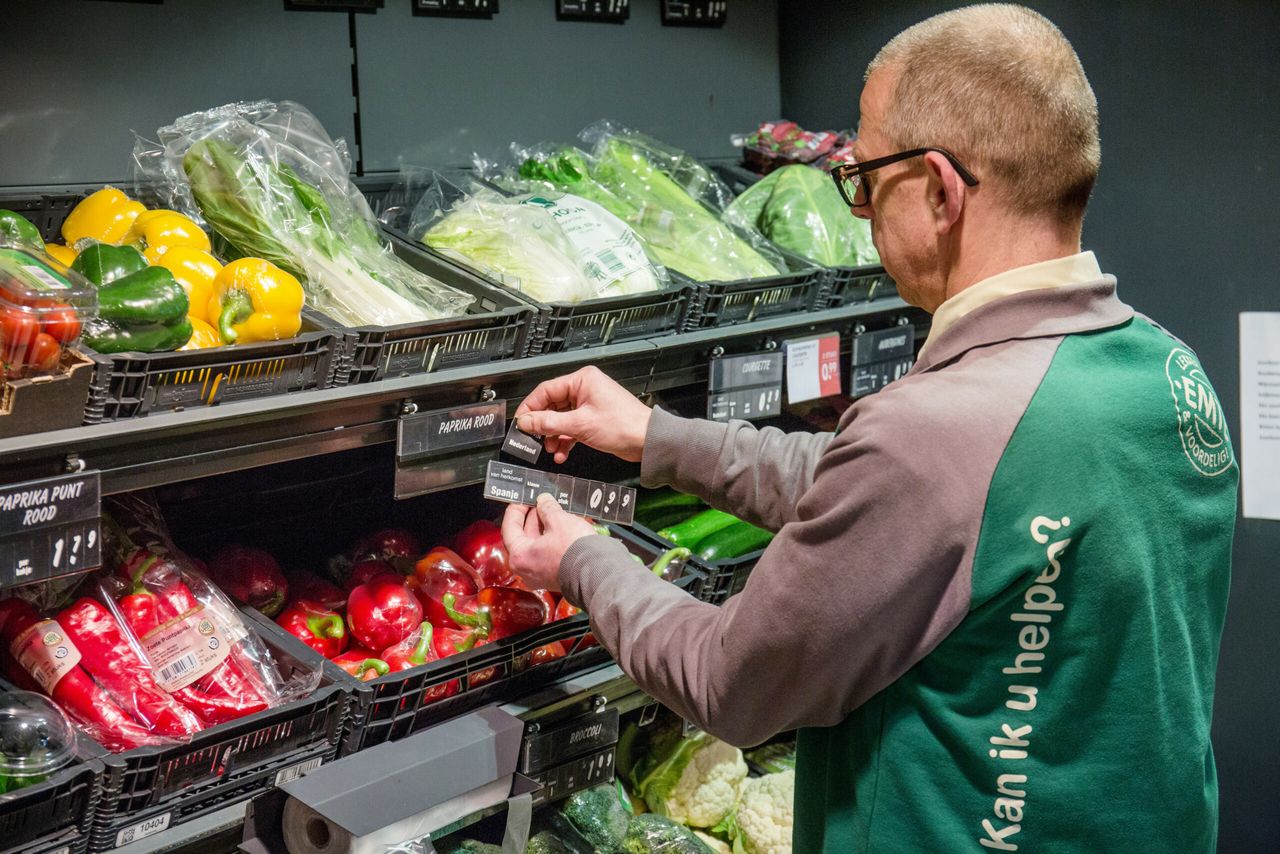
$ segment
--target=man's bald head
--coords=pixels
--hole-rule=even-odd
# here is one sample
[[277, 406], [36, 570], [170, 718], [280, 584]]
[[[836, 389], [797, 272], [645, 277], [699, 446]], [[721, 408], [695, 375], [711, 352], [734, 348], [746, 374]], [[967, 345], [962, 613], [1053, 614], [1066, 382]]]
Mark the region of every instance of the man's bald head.
[[882, 134], [902, 149], [931, 146], [946, 148], [1018, 212], [1030, 215], [1052, 215], [1067, 223], [1080, 221], [1100, 165], [1097, 102], [1074, 49], [1055, 25], [1034, 11], [1018, 5], [988, 4], [963, 8], [932, 17], [900, 33], [881, 50], [868, 67], [867, 78], [878, 71], [894, 77], [893, 93], [882, 120]]

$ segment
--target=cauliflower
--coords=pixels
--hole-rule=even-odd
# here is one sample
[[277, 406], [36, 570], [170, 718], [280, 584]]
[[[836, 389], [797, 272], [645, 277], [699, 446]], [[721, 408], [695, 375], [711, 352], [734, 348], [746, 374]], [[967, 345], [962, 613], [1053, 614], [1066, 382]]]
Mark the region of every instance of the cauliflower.
[[749, 773], [740, 749], [704, 734], [686, 740], [641, 782], [642, 795], [649, 808], [677, 822], [695, 827], [714, 827], [732, 810], [737, 799], [739, 786]]
[[745, 781], [741, 788], [739, 802], [730, 822], [736, 840], [747, 854], [791, 854], [795, 779], [795, 770], [788, 770]]
[[729, 845], [719, 839], [702, 832], [694, 830], [694, 833], [696, 837], [711, 849], [714, 854], [733, 854], [732, 850]]

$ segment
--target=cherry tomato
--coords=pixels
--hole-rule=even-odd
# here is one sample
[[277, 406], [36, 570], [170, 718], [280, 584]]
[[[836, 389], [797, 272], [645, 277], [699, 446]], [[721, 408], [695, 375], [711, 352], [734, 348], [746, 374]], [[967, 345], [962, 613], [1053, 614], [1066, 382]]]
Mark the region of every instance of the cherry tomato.
[[18, 357], [26, 350], [40, 330], [40, 325], [33, 312], [27, 312], [16, 308], [4, 307], [0, 309], [0, 341], [6, 353]]
[[42, 330], [58, 341], [68, 343], [75, 341], [81, 333], [81, 324], [75, 312], [68, 304], [57, 304], [42, 317]]
[[34, 338], [26, 354], [25, 362], [35, 370], [41, 372], [52, 372], [57, 368], [61, 358], [62, 346], [57, 339], [47, 333], [39, 333]]

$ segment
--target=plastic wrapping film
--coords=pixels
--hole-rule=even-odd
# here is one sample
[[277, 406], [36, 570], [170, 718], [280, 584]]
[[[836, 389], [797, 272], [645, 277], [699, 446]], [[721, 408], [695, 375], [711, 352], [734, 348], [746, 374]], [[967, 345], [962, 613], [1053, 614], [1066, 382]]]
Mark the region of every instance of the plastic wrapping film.
[[872, 242], [869, 221], [853, 216], [827, 173], [807, 165], [788, 165], [774, 171], [744, 191], [725, 209], [724, 219], [731, 224], [759, 234], [776, 244], [809, 260], [827, 267], [846, 266], [851, 267], [879, 263], [879, 256]]
[[511, 163], [476, 162], [482, 173], [508, 190], [530, 192], [555, 188], [598, 203], [636, 231], [651, 258], [695, 281], [731, 281], [769, 277], [789, 270], [779, 251], [758, 233], [736, 231], [721, 220], [721, 213], [733, 197], [725, 184], [693, 158], [654, 139], [607, 122], [595, 123], [580, 134], [591, 153], [572, 145], [511, 146]]
[[214, 247], [227, 257], [251, 256], [264, 258], [300, 277], [314, 307], [347, 325], [395, 325], [463, 314], [474, 298], [418, 272], [395, 256], [378, 238], [377, 223], [365, 199], [349, 179], [350, 161], [344, 143], [332, 141], [316, 117], [294, 102], [239, 102], [185, 115], [157, 131], [156, 143], [139, 137], [134, 147], [134, 177], [139, 186], [158, 193], [164, 204], [211, 226], [220, 239]]
[[286, 675], [256, 631], [243, 621], [237, 608], [170, 540], [157, 506], [148, 493], [134, 493], [112, 498], [105, 509], [108, 522], [105, 557], [115, 574], [99, 581], [100, 598], [126, 632], [139, 658], [153, 671], [155, 683], [195, 714], [204, 727], [226, 722], [312, 694], [321, 682], [320, 669], [296, 669]]
[[662, 267], [651, 262], [633, 229], [596, 202], [552, 189], [506, 197], [465, 173], [405, 168], [394, 196], [418, 199], [409, 220], [409, 234], [444, 255], [451, 257], [538, 301], [575, 303], [594, 298], [642, 293], [670, 286], [670, 277]]

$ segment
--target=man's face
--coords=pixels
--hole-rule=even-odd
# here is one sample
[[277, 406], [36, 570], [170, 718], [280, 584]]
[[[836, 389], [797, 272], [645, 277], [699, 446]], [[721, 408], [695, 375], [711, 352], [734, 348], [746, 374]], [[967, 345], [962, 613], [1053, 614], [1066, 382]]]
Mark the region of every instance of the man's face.
[[[873, 239], [885, 268], [897, 283], [902, 299], [932, 312], [942, 300], [946, 284], [940, 277], [938, 244], [927, 198], [929, 184], [922, 159], [914, 158], [873, 171], [867, 179], [872, 192], [870, 205], [855, 209], [855, 215], [870, 220]], [[860, 98], [860, 121], [854, 151], [856, 159], [863, 162], [896, 153], [898, 149], [882, 133], [885, 113], [889, 106], [897, 75], [893, 68], [882, 68], [874, 72], [866, 82]]]

